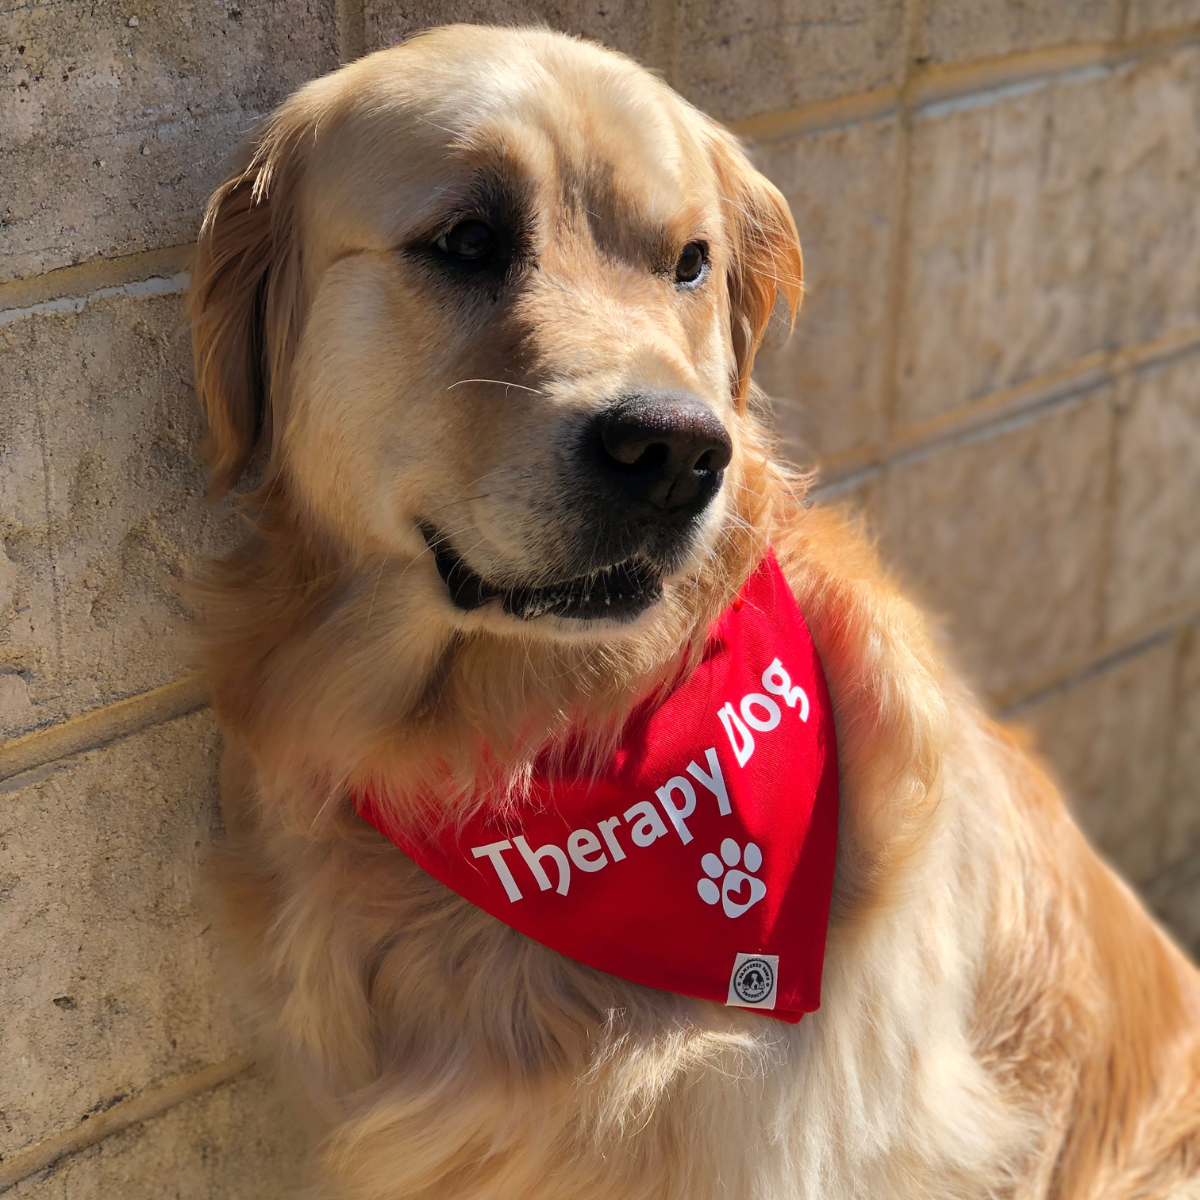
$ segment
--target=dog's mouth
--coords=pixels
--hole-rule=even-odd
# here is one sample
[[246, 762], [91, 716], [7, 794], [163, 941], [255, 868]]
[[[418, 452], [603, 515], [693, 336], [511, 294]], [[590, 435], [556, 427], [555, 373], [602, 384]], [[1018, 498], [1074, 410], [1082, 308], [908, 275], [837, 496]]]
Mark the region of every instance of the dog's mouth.
[[470, 568], [445, 537], [432, 526], [422, 522], [419, 528], [434, 557], [439, 574], [446, 585], [452, 604], [462, 611], [473, 611], [497, 600], [505, 613], [521, 620], [532, 620], [546, 615], [581, 620], [632, 620], [659, 600], [662, 595], [661, 574], [652, 564], [638, 556], [579, 576], [540, 587], [525, 586], [503, 587], [490, 583]]

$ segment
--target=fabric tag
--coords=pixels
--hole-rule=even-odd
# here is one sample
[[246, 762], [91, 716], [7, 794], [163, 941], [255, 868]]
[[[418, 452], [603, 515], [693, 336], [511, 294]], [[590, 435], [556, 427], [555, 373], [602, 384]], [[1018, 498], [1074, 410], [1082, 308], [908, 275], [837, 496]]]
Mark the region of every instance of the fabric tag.
[[726, 1005], [767, 1010], [775, 1009], [779, 967], [779, 956], [773, 955], [738, 953], [730, 977]]

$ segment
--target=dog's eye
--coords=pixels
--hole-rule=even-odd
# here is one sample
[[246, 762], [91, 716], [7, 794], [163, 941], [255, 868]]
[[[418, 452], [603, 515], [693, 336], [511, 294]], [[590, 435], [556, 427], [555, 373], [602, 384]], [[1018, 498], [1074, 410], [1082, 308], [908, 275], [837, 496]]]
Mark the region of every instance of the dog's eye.
[[707, 254], [707, 246], [701, 242], [691, 242], [684, 247], [677, 261], [675, 268], [675, 278], [677, 283], [684, 284], [689, 284], [697, 282], [703, 274], [708, 261]]
[[463, 262], [476, 263], [488, 258], [496, 247], [498, 239], [494, 231], [481, 220], [469, 219], [460, 222], [436, 240], [437, 247], [444, 253]]

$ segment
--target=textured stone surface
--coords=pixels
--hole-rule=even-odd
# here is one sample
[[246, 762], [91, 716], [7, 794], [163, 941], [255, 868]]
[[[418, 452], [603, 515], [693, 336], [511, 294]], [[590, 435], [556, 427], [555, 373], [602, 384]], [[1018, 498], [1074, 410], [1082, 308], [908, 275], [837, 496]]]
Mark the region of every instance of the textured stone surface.
[[0, 281], [36, 274], [98, 255], [110, 257], [163, 246], [186, 244], [195, 238], [206, 199], [227, 174], [230, 160], [256, 120], [240, 112], [169, 124], [141, 131], [104, 134], [68, 145], [40, 143], [17, 154], [0, 154], [0, 177], [15, 183], [0, 196]]
[[667, 65], [662, 59], [671, 20], [667, 5], [645, 3], [640, 0], [563, 0], [557, 3], [534, 0], [433, 0], [419, 4], [399, 3], [394, 0], [364, 0], [364, 22], [368, 51], [390, 46], [423, 29], [458, 22], [501, 25], [536, 24], [593, 39], [660, 69]]
[[1104, 277], [1102, 257], [1105, 213], [1103, 182], [1112, 134], [1108, 109], [1114, 82], [1111, 72], [1034, 85], [994, 98], [971, 98], [927, 107], [913, 121], [911, 235], [900, 323], [897, 399], [900, 420], [911, 425], [966, 402], [1080, 358], [1104, 346], [1117, 290]]
[[37, 273], [96, 254], [113, 254], [191, 239], [202, 200], [221, 177], [222, 164], [247, 129], [296, 86], [336, 65], [334, 0], [269, 0], [244, 5], [236, 0], [102, 0], [84, 5], [65, 0], [8, 6], [0, 15], [0, 59], [9, 75], [0, 94], [0, 175], [6, 182], [0, 201], [0, 279]]
[[283, 1102], [277, 1084], [253, 1073], [175, 1107], [151, 1121], [134, 1126], [20, 1183], [11, 1194], [15, 1200], [178, 1200], [281, 1200], [302, 1194], [302, 1166], [307, 1148]]
[[1200, 24], [1200, 0], [1130, 0], [1127, 23], [1128, 32], [1132, 35], [1160, 32]]
[[1107, 622], [1111, 635], [1126, 633], [1174, 609], [1194, 603], [1200, 606], [1200, 354], [1195, 353], [1141, 373], [1132, 387], [1127, 409], [1118, 420], [1115, 499], [1110, 574], [1107, 598]]
[[901, 0], [680, 0], [675, 37], [678, 47], [678, 66], [670, 80], [693, 102], [722, 119], [737, 119], [900, 83], [904, 66], [904, 7]]
[[979, 0], [969, 4], [959, 0], [932, 0], [926, 12], [921, 32], [921, 53], [934, 61], [958, 61], [995, 57], [1006, 54], [1071, 43], [1109, 41], [1116, 36], [1120, 7], [1118, 0]]
[[1089, 653], [1097, 640], [1106, 463], [1111, 425], [1109, 390], [1103, 389], [987, 437], [956, 442], [889, 469], [880, 484], [876, 518], [885, 557], [933, 610], [947, 615], [954, 652], [977, 682], [994, 695], [1005, 695]]
[[782, 189], [792, 207], [805, 255], [805, 299], [795, 334], [786, 346], [765, 348], [756, 367], [756, 379], [773, 399], [787, 453], [801, 462], [842, 454], [860, 445], [878, 441], [883, 435], [883, 393], [885, 377], [887, 283], [892, 240], [892, 213], [899, 167], [897, 121], [890, 119], [814, 133], [788, 142], [764, 147], [754, 155], [761, 168]]
[[1035, 730], [1040, 750], [1063, 782], [1074, 810], [1095, 844], [1121, 872], [1141, 886], [1144, 898], [1184, 947], [1200, 957], [1200, 640], [1193, 629], [1181, 639], [1165, 638], [1140, 653], [1117, 662], [1018, 711], [1017, 720]]
[[1146, 883], [1167, 865], [1168, 796], [1165, 788], [1176, 650], [1174, 642], [1168, 639], [1132, 657], [1125, 658], [1018, 712], [1018, 719], [1036, 732], [1040, 751], [1055, 768], [1082, 826], [1100, 851], [1135, 883]]
[[1192, 47], [1111, 68], [1097, 68], [928, 106], [914, 119], [910, 248], [899, 338], [898, 407], [901, 420], [912, 424], [1102, 350], [1149, 340], [1200, 322], [1200, 215], [1193, 199], [1200, 190], [1200, 50]]
[[1120, 346], [1152, 340], [1180, 327], [1200, 324], [1200, 206], [1194, 201], [1200, 193], [1200, 48], [1193, 46], [1170, 54], [1149, 57], [1118, 72], [1114, 81], [1110, 176], [1108, 183], [1105, 278], [1120, 281], [1120, 288], [1108, 284], [1116, 299], [1113, 341]]
[[186, 568], [229, 533], [228, 518], [204, 505], [196, 449], [201, 428], [190, 383], [190, 350], [181, 326], [181, 296], [95, 300], [78, 313], [36, 315], [0, 327], [0, 527], [0, 737], [7, 737], [113, 699], [139, 692], [171, 679], [187, 661], [181, 619], [187, 613], [180, 587]]
[[242, 1048], [221, 984], [208, 905], [196, 893], [218, 818], [215, 797], [218, 738], [211, 718], [204, 712], [161, 725], [35, 775], [41, 777], [1, 796], [3, 880], [0, 890], [0, 1003], [5, 1017], [0, 1024], [0, 1155], [76, 1125], [81, 1119], [160, 1079], [223, 1060]]

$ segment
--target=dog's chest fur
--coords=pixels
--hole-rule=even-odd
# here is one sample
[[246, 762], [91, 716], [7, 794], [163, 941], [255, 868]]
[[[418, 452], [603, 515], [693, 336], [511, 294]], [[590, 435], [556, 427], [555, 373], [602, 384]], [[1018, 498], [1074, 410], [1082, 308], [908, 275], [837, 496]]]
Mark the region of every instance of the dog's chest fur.
[[[482, 914], [420, 872], [398, 850], [352, 820], [326, 843], [281, 833], [250, 832], [243, 863], [287, 862], [287, 883], [276, 893], [260, 953], [276, 965], [272, 989], [290, 1066], [298, 1069], [334, 1135], [329, 1159], [354, 1193], [372, 1196], [675, 1197], [963, 1197], [1035, 1194], [1014, 1189], [1042, 1123], [1011, 1101], [980, 1062], [970, 1031], [993, 864], [960, 819], [931, 837], [902, 897], [864, 921], [834, 922], [829, 944], [822, 1008], [795, 1026], [654, 993], [571, 964]], [[239, 879], [264, 895], [265, 873], [248, 867]]]

